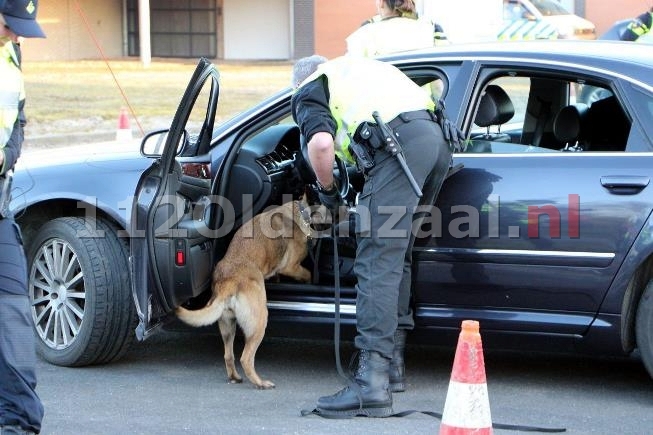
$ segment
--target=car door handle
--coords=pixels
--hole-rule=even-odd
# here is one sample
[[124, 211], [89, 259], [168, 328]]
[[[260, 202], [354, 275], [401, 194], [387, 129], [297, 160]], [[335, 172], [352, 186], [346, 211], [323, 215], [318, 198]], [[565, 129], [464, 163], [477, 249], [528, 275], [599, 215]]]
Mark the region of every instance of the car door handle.
[[650, 181], [650, 178], [646, 176], [602, 176], [600, 179], [602, 185], [611, 192], [617, 194], [635, 194], [647, 187]]

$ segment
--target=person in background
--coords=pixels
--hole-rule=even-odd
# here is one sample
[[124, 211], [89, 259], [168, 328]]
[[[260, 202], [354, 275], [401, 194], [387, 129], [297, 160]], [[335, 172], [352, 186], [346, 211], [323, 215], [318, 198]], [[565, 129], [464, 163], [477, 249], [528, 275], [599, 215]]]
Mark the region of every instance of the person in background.
[[641, 14], [630, 22], [622, 34], [621, 39], [625, 41], [637, 41], [641, 37], [650, 35], [651, 30], [653, 27], [653, 6], [649, 10]]
[[[403, 347], [401, 351], [401, 361], [397, 361], [397, 346], [404, 346], [406, 330], [414, 325], [409, 306], [411, 280], [411, 264], [407, 263], [415, 237], [413, 219], [419, 197], [399, 161], [385, 146], [387, 141], [373, 113], [377, 111], [393, 135], [400, 138], [406, 164], [423, 195], [433, 202], [448, 172], [452, 151], [449, 144], [459, 145], [463, 135], [435, 107], [435, 103], [424, 90], [396, 67], [388, 63], [366, 57], [345, 55], [330, 61], [316, 55], [298, 60], [293, 69], [293, 85], [296, 89], [291, 101], [292, 115], [307, 142], [309, 159], [316, 176], [320, 201], [336, 215], [343, 201], [333, 175], [334, 155], [363, 169], [365, 181], [356, 206], [358, 211], [366, 210], [366, 225], [358, 226], [356, 235], [357, 247], [354, 269], [357, 279], [356, 319], [357, 335], [354, 342], [359, 354], [353, 383], [334, 395], [319, 398], [315, 410], [325, 417], [342, 418], [358, 415], [386, 417], [392, 414], [392, 391], [403, 391]], [[402, 212], [398, 222], [393, 219], [392, 235], [387, 234], [387, 206]], [[399, 318], [403, 313], [404, 330], [398, 331]], [[409, 312], [400, 313], [400, 305]]]
[[436, 43], [446, 41], [446, 37], [440, 26], [435, 25], [438, 31], [434, 33], [434, 25], [429, 21], [418, 19], [415, 5], [413, 0], [375, 0], [378, 14], [367, 21], [360, 27], [346, 38], [347, 48], [347, 54], [359, 55], [367, 57], [371, 57], [396, 52], [424, 48], [433, 47]]
[[20, 53], [19, 38], [46, 37], [36, 20], [38, 0], [0, 0], [0, 196], [0, 435], [40, 433], [44, 411], [42, 403], [36, 392], [36, 364], [35, 345], [27, 289], [27, 273], [26, 260], [20, 231], [8, 208], [10, 194], [11, 172], [20, 154], [23, 138], [25, 92], [20, 63]]

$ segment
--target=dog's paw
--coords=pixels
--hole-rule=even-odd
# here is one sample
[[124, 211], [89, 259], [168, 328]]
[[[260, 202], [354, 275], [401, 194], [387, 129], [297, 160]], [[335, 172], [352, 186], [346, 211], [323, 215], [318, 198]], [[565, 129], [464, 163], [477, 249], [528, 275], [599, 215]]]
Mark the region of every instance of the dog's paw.
[[237, 384], [242, 383], [242, 378], [238, 377], [231, 377], [227, 379], [228, 383], [233, 384]]
[[270, 381], [264, 380], [260, 382], [262, 383], [255, 386], [257, 387], [255, 388], [263, 390], [267, 389], [271, 389], [275, 388], [275, 384]]

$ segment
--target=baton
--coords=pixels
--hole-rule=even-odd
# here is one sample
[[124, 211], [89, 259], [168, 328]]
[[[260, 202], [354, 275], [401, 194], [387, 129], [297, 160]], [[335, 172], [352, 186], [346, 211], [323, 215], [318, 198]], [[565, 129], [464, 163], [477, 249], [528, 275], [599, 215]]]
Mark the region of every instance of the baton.
[[414, 191], [420, 199], [423, 195], [421, 190], [410, 170], [407, 165], [404, 157], [402, 148], [393, 132], [381, 119], [378, 111], [373, 111], [372, 116], [376, 123], [380, 128], [386, 143], [386, 150], [391, 154], [396, 157], [400, 164]]

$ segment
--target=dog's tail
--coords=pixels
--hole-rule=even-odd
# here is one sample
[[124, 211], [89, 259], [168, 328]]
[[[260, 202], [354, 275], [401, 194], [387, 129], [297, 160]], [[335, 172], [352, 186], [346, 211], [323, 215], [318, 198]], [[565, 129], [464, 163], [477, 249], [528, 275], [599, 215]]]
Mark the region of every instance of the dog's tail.
[[195, 327], [207, 326], [216, 322], [222, 315], [224, 308], [224, 301], [218, 301], [218, 298], [214, 297], [208, 302], [208, 304], [199, 310], [190, 310], [179, 306], [175, 311], [178, 318], [185, 323]]

